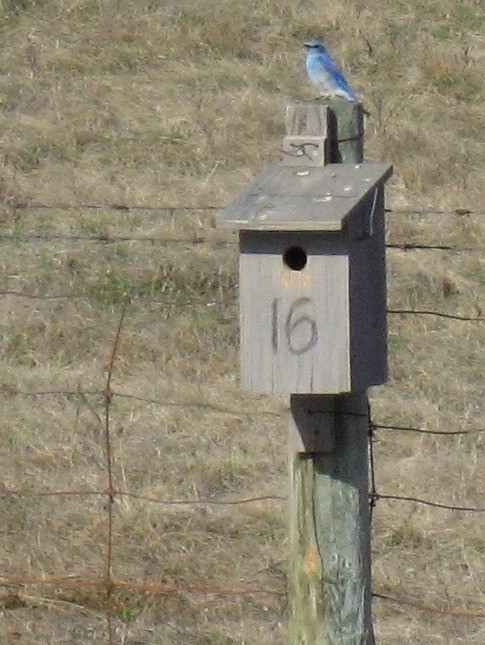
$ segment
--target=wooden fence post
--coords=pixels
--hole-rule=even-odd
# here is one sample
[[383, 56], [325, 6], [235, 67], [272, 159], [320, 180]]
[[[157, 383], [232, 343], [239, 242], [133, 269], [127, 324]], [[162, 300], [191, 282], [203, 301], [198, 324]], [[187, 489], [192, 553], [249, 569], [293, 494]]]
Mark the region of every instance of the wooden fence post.
[[367, 398], [365, 394], [336, 395], [292, 395], [291, 402], [289, 448], [290, 494], [289, 615], [289, 645], [370, 644], [374, 642], [372, 634], [370, 562], [370, 519], [368, 497], [367, 455], [368, 415]]
[[336, 100], [296, 103], [288, 106], [283, 163], [272, 165], [218, 216], [219, 226], [239, 231], [240, 271], [241, 386], [266, 394], [290, 394], [289, 468], [290, 472], [289, 645], [370, 645], [374, 642], [371, 617], [370, 512], [368, 500], [368, 440], [369, 416], [366, 388], [387, 382], [384, 212], [383, 187], [393, 168], [384, 163], [363, 163], [363, 109], [360, 104]]
[[[368, 431], [369, 425], [367, 396], [364, 392], [359, 394], [323, 395], [291, 395], [289, 438], [290, 503], [289, 606], [289, 645], [369, 645], [374, 643], [371, 612], [370, 516], [368, 498]], [[328, 108], [328, 161], [335, 163], [360, 163], [363, 159], [363, 107], [359, 104], [337, 100], [325, 102]]]

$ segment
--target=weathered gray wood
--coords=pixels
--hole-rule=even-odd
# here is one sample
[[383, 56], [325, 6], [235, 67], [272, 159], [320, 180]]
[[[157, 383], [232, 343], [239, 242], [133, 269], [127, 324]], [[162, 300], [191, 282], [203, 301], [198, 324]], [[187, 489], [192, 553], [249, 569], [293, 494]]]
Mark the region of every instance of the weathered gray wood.
[[[304, 133], [316, 136], [325, 130], [326, 136], [326, 163], [351, 163], [363, 161], [364, 131], [364, 109], [361, 103], [337, 99], [321, 99], [315, 101], [296, 102], [287, 107], [287, 135], [296, 134], [295, 129], [302, 125], [309, 129]], [[323, 127], [320, 123], [323, 114], [325, 114], [325, 126]], [[300, 158], [301, 165], [305, 165], [305, 158]], [[294, 159], [292, 165], [296, 164]]]
[[[288, 644], [293, 645], [369, 645], [373, 643], [371, 612], [370, 526], [368, 499], [367, 454], [367, 400], [364, 394], [304, 397], [297, 395], [291, 397], [290, 444], [289, 459], [290, 481], [289, 630]], [[303, 438], [308, 437], [303, 451], [295, 452], [294, 448]]]
[[332, 453], [335, 449], [335, 417], [333, 404], [335, 397], [330, 395], [302, 395], [292, 394], [290, 398], [290, 423], [288, 439], [288, 448], [292, 459], [294, 453]]
[[334, 163], [341, 163], [345, 164], [362, 162], [364, 155], [364, 109], [361, 103], [334, 99], [332, 100], [323, 100], [321, 104], [329, 108], [329, 113], [330, 162]]
[[[240, 231], [240, 290], [241, 380], [242, 387], [266, 393], [284, 393], [347, 392], [351, 391], [349, 309], [349, 260], [346, 250], [345, 236], [341, 233], [332, 234], [303, 232], [268, 233], [253, 231]], [[306, 266], [301, 270], [293, 270], [285, 264], [285, 252], [289, 249], [302, 249], [306, 255]]]
[[295, 168], [276, 164], [268, 168], [261, 177], [251, 183], [238, 199], [221, 212], [218, 218], [218, 226], [233, 230], [330, 230], [341, 230], [359, 207], [375, 189], [376, 185], [386, 181], [391, 174], [393, 168], [387, 163], [366, 163], [364, 164], [331, 164], [321, 167]]
[[320, 138], [325, 138], [327, 134], [327, 127], [329, 107], [319, 102], [296, 102], [288, 105], [286, 109], [286, 135], [290, 137], [293, 136], [310, 136]]
[[[286, 152], [298, 150], [303, 154], [285, 155], [284, 163], [272, 166], [218, 217], [219, 226], [240, 231], [241, 364], [243, 386], [262, 392], [291, 394], [289, 457], [291, 480], [290, 503], [291, 544], [289, 582], [290, 619], [289, 645], [372, 645], [373, 641], [371, 616], [370, 533], [367, 472], [367, 432], [369, 423], [366, 388], [386, 380], [386, 346], [383, 183], [392, 174], [390, 165], [363, 163], [363, 107], [359, 104], [334, 100], [290, 105], [287, 114]], [[306, 154], [313, 148], [317, 154]]]
[[[241, 384], [245, 388], [265, 393], [342, 393], [364, 389], [387, 381], [386, 295], [385, 272], [384, 219], [382, 190], [376, 187], [373, 194], [349, 223], [348, 231], [342, 232], [303, 231], [287, 232], [240, 231], [240, 288]], [[305, 260], [304, 267], [290, 268], [287, 261], [287, 252], [301, 253]]]
[[291, 104], [287, 107], [286, 116], [286, 126], [287, 134], [283, 142], [283, 163], [288, 166], [297, 166], [301, 165], [314, 166], [322, 166], [329, 162], [330, 148], [330, 143], [327, 131], [327, 126], [329, 111], [327, 107], [314, 102], [312, 105]]
[[374, 192], [368, 196], [367, 201], [363, 206], [359, 216], [348, 221], [348, 231], [350, 267], [349, 295], [351, 382], [359, 389], [365, 389], [372, 386], [386, 383], [388, 379], [387, 332], [387, 312], [385, 246], [385, 222], [383, 186], [376, 186]]
[[[367, 397], [362, 388], [359, 393], [334, 395], [292, 396], [289, 451], [290, 486], [289, 645], [370, 645], [374, 643], [371, 612], [370, 516], [368, 502], [368, 465], [367, 448], [369, 423]], [[376, 376], [379, 382], [384, 382], [386, 369], [384, 230], [383, 188], [381, 183], [368, 193], [355, 217], [347, 218], [345, 225], [349, 245], [350, 351], [350, 357], [356, 385]], [[362, 107], [333, 101], [330, 105], [331, 161], [358, 164], [363, 157]], [[333, 440], [334, 450], [329, 452]]]

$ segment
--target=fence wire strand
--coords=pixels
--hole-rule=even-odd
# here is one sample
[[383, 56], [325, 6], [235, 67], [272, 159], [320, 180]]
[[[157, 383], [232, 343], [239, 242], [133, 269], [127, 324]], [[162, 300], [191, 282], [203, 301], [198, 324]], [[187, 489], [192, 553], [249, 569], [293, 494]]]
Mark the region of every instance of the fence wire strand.
[[105, 579], [87, 579], [75, 576], [65, 577], [44, 577], [6, 576], [0, 574], [0, 586], [18, 586], [22, 587], [28, 585], [44, 587], [55, 586], [59, 587], [94, 588], [104, 591], [111, 589], [111, 591], [123, 589], [151, 595], [172, 595], [186, 593], [207, 594], [221, 596], [246, 596], [262, 594], [267, 595], [286, 596], [286, 591], [282, 590], [252, 587], [242, 588], [232, 588], [212, 587], [208, 585], [162, 585], [154, 583], [140, 583], [133, 581], [122, 581], [111, 577], [109, 582]]
[[[183, 245], [189, 247], [205, 244], [215, 247], [237, 247], [238, 241], [229, 239], [215, 239], [203, 236], [203, 228], [188, 237], [120, 236], [112, 235], [99, 235], [95, 236], [44, 234], [13, 234], [9, 235], [5, 234], [0, 235], [0, 241], [22, 243], [66, 241], [67, 242], [83, 242], [107, 244], [117, 244], [126, 242], [165, 245]], [[460, 247], [448, 245], [408, 243], [386, 243], [385, 247], [389, 249], [400, 250], [404, 252], [417, 251], [444, 251], [456, 253], [474, 253], [484, 251], [479, 247]]]
[[485, 428], [476, 429], [453, 431], [454, 430], [446, 431], [432, 430], [420, 428], [395, 425], [372, 424], [373, 431], [380, 429], [391, 430], [431, 435], [444, 436], [464, 436], [485, 433]]
[[450, 610], [444, 610], [406, 599], [399, 598], [381, 593], [374, 592], [372, 597], [401, 605], [410, 606], [426, 612], [439, 614], [445, 616], [464, 618], [485, 618], [485, 613], [481, 612], [475, 612], [463, 610], [464, 611]]
[[[116, 397], [154, 405], [193, 408], [229, 415], [267, 416], [280, 417], [280, 412], [230, 409], [210, 402], [162, 400], [114, 390], [112, 380], [128, 307], [138, 301], [148, 301], [176, 307], [227, 305], [227, 300], [197, 300], [183, 303], [174, 299], [159, 300], [148, 297], [136, 297], [133, 293], [124, 297], [111, 349], [104, 390], [56, 390], [24, 391], [3, 386], [0, 392], [6, 396], [58, 396], [73, 397], [76, 402], [76, 425], [81, 403], [89, 409], [103, 428], [107, 486], [105, 490], [0, 490], [0, 497], [107, 496], [107, 528], [105, 574], [98, 579], [85, 579], [77, 576], [59, 577], [32, 577], [0, 575], [0, 586], [11, 588], [30, 586], [87, 588], [98, 589], [105, 593], [107, 630], [110, 644], [115, 643], [114, 609], [113, 592], [122, 589], [150, 595], [164, 596], [190, 593], [220, 596], [249, 596], [259, 594], [286, 597], [286, 590], [251, 586], [236, 588], [228, 588], [205, 585], [161, 585], [155, 583], [117, 580], [113, 575], [114, 505], [116, 498], [126, 497], [149, 503], [178, 506], [209, 506], [230, 507], [244, 504], [286, 501], [286, 496], [271, 494], [248, 495], [235, 499], [196, 498], [192, 499], [164, 499], [120, 489], [114, 485], [111, 427], [112, 404]], [[456, 512], [484, 513], [485, 508], [441, 503], [412, 496], [381, 493], [377, 484], [375, 454], [375, 438], [378, 430], [384, 430], [440, 436], [463, 436], [484, 433], [485, 429], [455, 430], [435, 430], [397, 425], [378, 424], [372, 421], [369, 407], [368, 417], [370, 485], [369, 494], [369, 507], [372, 523], [374, 507], [382, 500], [408, 502]], [[0, 241], [40, 241], [145, 242], [149, 243], [235, 245], [232, 241], [207, 239], [195, 234], [185, 239], [135, 236], [17, 235], [0, 235]], [[173, 216], [179, 211], [219, 211], [223, 206], [172, 206], [101, 204], [10, 204], [0, 203], [0, 207], [22, 210], [114, 210], [123, 213], [134, 211], [166, 212]], [[427, 612], [463, 619], [485, 617], [484, 613], [465, 610], [441, 609], [385, 593], [373, 592], [374, 598]], [[435, 316], [454, 321], [481, 322], [485, 320], [478, 310], [476, 317], [438, 311], [390, 308], [387, 313], [395, 315]], [[427, 210], [386, 210], [386, 214], [425, 217], [439, 215], [465, 217], [471, 215], [485, 215], [482, 211], [464, 208], [449, 211]], [[387, 248], [405, 251], [416, 250], [434, 250], [454, 252], [476, 252], [477, 248], [446, 245], [407, 244], [387, 243]], [[10, 290], [1, 290], [0, 296], [9, 296], [34, 300], [90, 299], [88, 295], [72, 294], [39, 294]], [[105, 413], [99, 416], [87, 397], [99, 397]]]
[[464, 512], [481, 513], [485, 513], [485, 508], [477, 507], [467, 507], [441, 503], [410, 496], [403, 496], [387, 494], [376, 492], [375, 495], [375, 500], [383, 499], [401, 501], [411, 502], [424, 505], [448, 510]]
[[112, 602], [113, 584], [112, 571], [113, 537], [113, 507], [115, 499], [115, 490], [113, 480], [111, 442], [110, 411], [112, 396], [111, 385], [115, 361], [118, 352], [123, 324], [128, 306], [131, 301], [130, 295], [126, 295], [118, 323], [110, 356], [105, 387], [103, 394], [104, 400], [104, 412], [105, 457], [107, 472], [107, 513], [108, 519], [107, 542], [106, 569], [106, 603], [107, 609], [106, 613], [109, 641], [110, 645], [114, 642], [114, 631], [112, 617]]
[[480, 322], [484, 322], [485, 318], [478, 315], [473, 317], [447, 313], [429, 310], [399, 309], [388, 309], [386, 313], [391, 314], [412, 315], [429, 316], [433, 316], [445, 318], [458, 321]]
[[[195, 299], [184, 301], [173, 299], [161, 299], [145, 296], [132, 295], [132, 302], [148, 302], [181, 309], [197, 306], [203, 306], [208, 307], [215, 306], [226, 307], [234, 302], [223, 299]], [[105, 300], [109, 302], [113, 302], [113, 298], [108, 298], [104, 299], [98, 296], [67, 294], [39, 294], [9, 290], [0, 290], [0, 296], [9, 296], [37, 300], [79, 300], [99, 302]], [[405, 309], [392, 309], [388, 308], [387, 313], [393, 315], [432, 316], [457, 321], [476, 322], [474, 323], [485, 322], [485, 317], [481, 317], [481, 311], [475, 316], [466, 316], [458, 314], [429, 310]]]
[[[214, 211], [223, 210], [227, 205], [203, 205], [127, 204], [111, 203], [99, 204], [85, 203], [73, 204], [62, 202], [50, 204], [30, 202], [15, 201], [7, 202], [4, 201], [0, 203], [0, 208], [15, 210], [63, 210], [67, 211], [72, 210], [113, 210], [125, 213], [128, 211], [176, 212], [181, 211]], [[385, 213], [406, 216], [433, 216], [440, 215], [461, 217], [473, 215], [481, 216], [485, 215], [485, 211], [477, 208], [470, 207], [459, 207], [452, 209], [399, 209], [398, 208], [385, 208]]]

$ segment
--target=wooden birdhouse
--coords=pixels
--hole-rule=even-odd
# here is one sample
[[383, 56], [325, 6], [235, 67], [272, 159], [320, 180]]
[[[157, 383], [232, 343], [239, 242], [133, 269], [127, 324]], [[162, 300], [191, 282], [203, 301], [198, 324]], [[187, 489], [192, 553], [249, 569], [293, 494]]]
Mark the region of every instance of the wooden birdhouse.
[[280, 164], [271, 167], [258, 179], [251, 183], [243, 194], [219, 216], [219, 226], [239, 231], [240, 267], [240, 326], [241, 382], [243, 387], [263, 393], [329, 394], [364, 391], [367, 387], [384, 383], [387, 379], [387, 351], [384, 216], [384, 184], [391, 173], [391, 166], [381, 163], [307, 165]]

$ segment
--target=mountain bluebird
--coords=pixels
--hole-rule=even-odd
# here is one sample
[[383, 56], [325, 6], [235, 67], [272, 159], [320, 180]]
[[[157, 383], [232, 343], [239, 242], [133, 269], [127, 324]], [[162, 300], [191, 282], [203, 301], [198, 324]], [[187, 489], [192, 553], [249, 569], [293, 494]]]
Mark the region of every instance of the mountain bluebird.
[[304, 44], [307, 49], [306, 63], [306, 67], [309, 78], [318, 89], [322, 97], [333, 97], [338, 96], [350, 101], [356, 101], [357, 97], [347, 82], [342, 73], [334, 62], [322, 43], [315, 39], [313, 39]]

